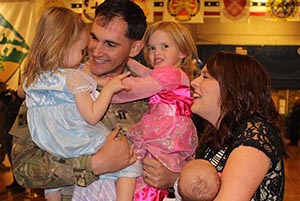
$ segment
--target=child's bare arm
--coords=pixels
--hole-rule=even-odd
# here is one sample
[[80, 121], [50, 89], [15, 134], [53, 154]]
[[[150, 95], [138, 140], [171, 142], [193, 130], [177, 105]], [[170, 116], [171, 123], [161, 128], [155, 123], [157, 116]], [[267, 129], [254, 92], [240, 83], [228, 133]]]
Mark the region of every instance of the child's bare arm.
[[19, 85], [17, 89], [17, 94], [20, 98], [24, 99], [26, 95], [23, 89], [22, 85]]
[[133, 200], [135, 188], [136, 180], [136, 178], [132, 177], [134, 178], [125, 177], [127, 178], [123, 177], [125, 178], [118, 178], [116, 184], [116, 189], [117, 201], [126, 201]]
[[126, 90], [130, 90], [123, 84], [122, 80], [127, 77], [130, 73], [129, 72], [114, 77], [102, 88], [100, 94], [97, 99], [93, 101], [88, 91], [84, 92], [77, 93], [73, 96], [75, 96], [75, 101], [78, 109], [83, 118], [89, 123], [93, 125], [97, 123], [98, 123], [105, 113], [110, 103], [113, 94], [117, 92], [125, 89]]

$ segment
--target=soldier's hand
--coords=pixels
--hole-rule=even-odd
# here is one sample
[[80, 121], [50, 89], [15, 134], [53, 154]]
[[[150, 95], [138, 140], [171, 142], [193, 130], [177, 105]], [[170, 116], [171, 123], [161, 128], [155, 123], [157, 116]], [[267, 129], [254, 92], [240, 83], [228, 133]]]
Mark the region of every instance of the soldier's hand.
[[125, 136], [118, 136], [118, 133], [119, 129], [114, 129], [111, 133], [107, 138], [102, 148], [92, 156], [91, 161], [91, 167], [94, 174], [99, 175], [111, 172], [114, 172], [124, 168], [132, 164], [137, 160], [136, 156], [133, 151], [132, 147], [129, 144]]

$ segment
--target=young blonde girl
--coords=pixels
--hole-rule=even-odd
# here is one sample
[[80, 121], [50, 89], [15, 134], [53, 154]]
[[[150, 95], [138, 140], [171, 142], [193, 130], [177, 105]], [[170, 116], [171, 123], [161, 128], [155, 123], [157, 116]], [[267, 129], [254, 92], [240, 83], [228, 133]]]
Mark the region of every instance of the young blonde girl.
[[[102, 89], [100, 95], [96, 90], [97, 82], [90, 76], [88, 67], [84, 69], [88, 72], [84, 72], [81, 64], [89, 39], [89, 34], [87, 26], [77, 14], [66, 8], [60, 7], [50, 7], [43, 12], [37, 28], [37, 29], [28, 58], [28, 62], [24, 72], [24, 79], [23, 88], [26, 95], [26, 104], [28, 108], [27, 116], [30, 133], [33, 140], [41, 149], [63, 158], [75, 157], [86, 154], [93, 154], [104, 144], [106, 137], [111, 131], [106, 128], [100, 121], [107, 109], [114, 93], [127, 88], [121, 82], [129, 73], [117, 76], [109, 81]], [[120, 177], [117, 181], [117, 186], [124, 190], [117, 196], [118, 200], [132, 200], [135, 183], [135, 177], [141, 174], [138, 167], [131, 166], [118, 172], [105, 175], [100, 178], [108, 178], [114, 181]], [[46, 189], [45, 194], [46, 200], [61, 200], [61, 193], [62, 189]]]
[[[196, 71], [193, 60], [198, 58], [196, 46], [188, 29], [184, 26], [174, 22], [157, 22], [148, 28], [144, 37], [144, 57], [148, 64], [153, 70], [145, 67], [133, 60], [128, 61], [129, 68], [140, 77], [126, 77], [123, 81], [126, 86], [130, 87], [131, 91], [122, 91], [114, 95], [112, 101], [115, 102], [130, 101], [138, 99], [150, 97], [149, 102], [149, 110], [143, 116], [141, 120], [127, 132], [127, 137], [133, 142], [135, 151], [139, 159], [143, 159], [145, 157], [157, 159], [171, 171], [179, 173], [183, 167], [194, 155], [198, 140], [196, 129], [192, 121], [190, 108], [192, 103], [192, 99], [190, 95], [190, 81]], [[138, 177], [134, 200], [162, 200], [167, 197], [168, 191], [155, 188], [146, 184], [148, 178], [153, 176], [144, 171], [142, 177]]]

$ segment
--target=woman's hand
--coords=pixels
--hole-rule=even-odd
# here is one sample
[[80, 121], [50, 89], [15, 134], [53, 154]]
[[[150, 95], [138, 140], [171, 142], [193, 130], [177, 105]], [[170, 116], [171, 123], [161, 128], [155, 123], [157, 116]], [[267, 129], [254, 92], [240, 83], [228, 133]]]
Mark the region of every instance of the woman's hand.
[[163, 165], [158, 161], [155, 159], [148, 158], [144, 158], [143, 161], [143, 172], [142, 174], [145, 182], [149, 185], [159, 189], [165, 189], [169, 187], [173, 187], [174, 184], [178, 176], [178, 173], [174, 173], [169, 170]]

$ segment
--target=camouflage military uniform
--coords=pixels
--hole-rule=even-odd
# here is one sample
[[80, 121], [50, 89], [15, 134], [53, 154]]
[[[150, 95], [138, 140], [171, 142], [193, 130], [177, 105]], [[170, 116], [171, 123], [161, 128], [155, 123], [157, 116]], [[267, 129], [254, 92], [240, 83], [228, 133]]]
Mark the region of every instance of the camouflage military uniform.
[[[80, 186], [86, 186], [98, 178], [92, 171], [90, 167], [91, 156], [83, 156], [76, 158], [65, 159], [54, 156], [38, 148], [33, 142], [26, 126], [26, 111], [25, 104], [23, 104], [15, 123], [10, 133], [14, 136], [12, 155], [13, 163], [13, 172], [18, 183], [24, 187], [35, 188], [54, 188], [76, 184]], [[144, 101], [137, 101], [133, 102], [120, 104], [111, 104], [107, 112], [102, 121], [108, 128], [112, 129], [117, 125], [126, 130], [140, 119], [142, 115], [147, 109], [147, 103]]]

